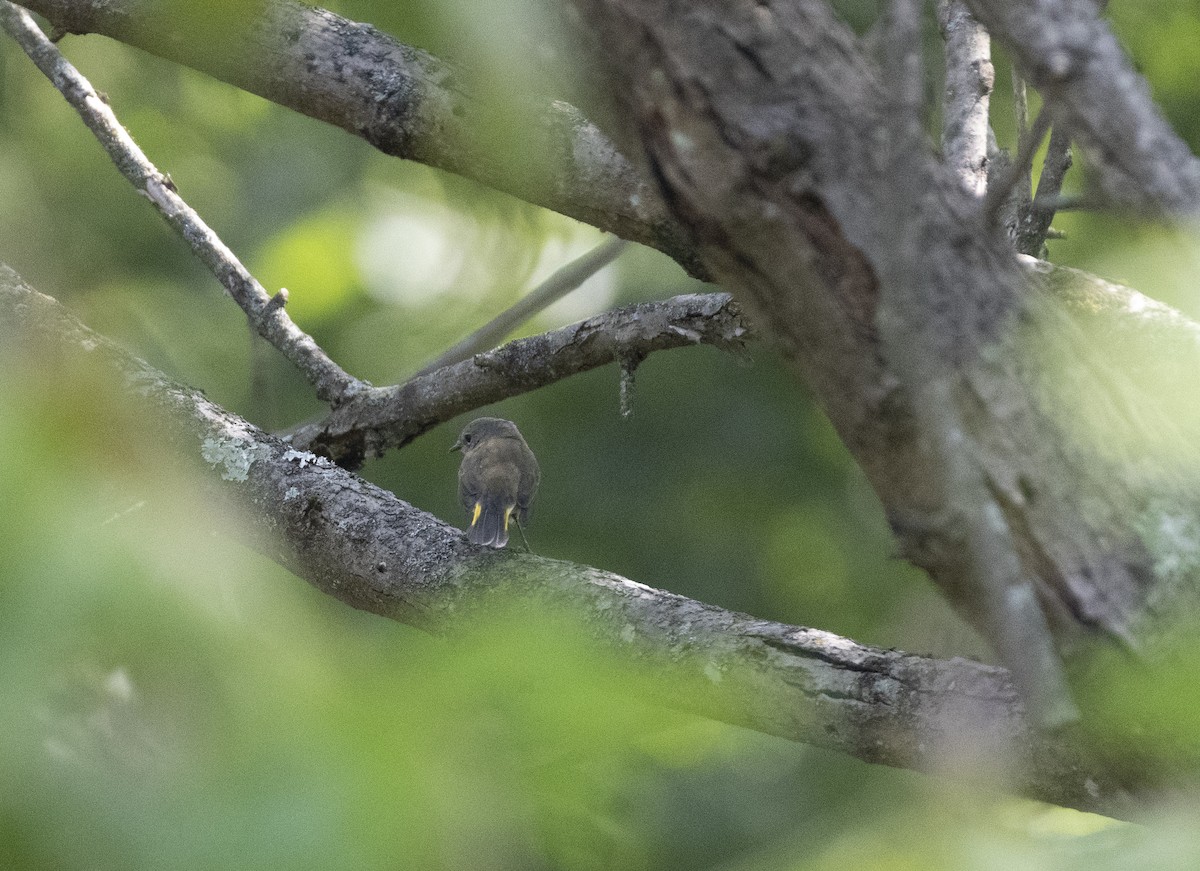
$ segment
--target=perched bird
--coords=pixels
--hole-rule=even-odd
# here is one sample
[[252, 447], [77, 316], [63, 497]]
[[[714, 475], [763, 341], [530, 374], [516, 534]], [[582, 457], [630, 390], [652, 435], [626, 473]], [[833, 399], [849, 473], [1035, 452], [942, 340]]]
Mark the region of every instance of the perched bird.
[[524, 540], [522, 524], [527, 520], [540, 475], [537, 460], [514, 423], [503, 419], [486, 417], [474, 420], [466, 426], [451, 450], [461, 450], [463, 455], [459, 471], [459, 496], [469, 518], [468, 539], [475, 544], [501, 548], [507, 544], [509, 537], [508, 529], [510, 518], [515, 520]]

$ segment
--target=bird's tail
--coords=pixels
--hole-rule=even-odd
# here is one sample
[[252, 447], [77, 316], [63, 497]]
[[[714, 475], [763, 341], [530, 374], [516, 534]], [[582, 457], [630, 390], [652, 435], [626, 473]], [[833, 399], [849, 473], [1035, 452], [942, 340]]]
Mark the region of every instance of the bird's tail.
[[503, 548], [508, 542], [508, 527], [515, 505], [501, 498], [484, 496], [475, 505], [470, 526], [468, 530], [468, 538], [473, 544], [490, 546], [496, 548]]

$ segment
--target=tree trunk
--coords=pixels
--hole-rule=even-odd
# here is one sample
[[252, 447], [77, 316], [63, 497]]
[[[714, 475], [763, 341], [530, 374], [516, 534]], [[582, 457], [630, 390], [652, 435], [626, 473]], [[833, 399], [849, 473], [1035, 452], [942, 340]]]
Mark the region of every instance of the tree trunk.
[[[675, 4], [664, 0], [576, 0], [627, 126], [621, 142], [632, 153], [643, 152], [675, 217], [690, 231], [703, 264], [740, 300], [814, 393], [879, 494], [906, 555], [923, 567], [1014, 668], [1021, 649], [1040, 645], [1039, 630], [1011, 600], [1032, 591], [1055, 646], [1078, 683], [1096, 662], [1096, 652], [1119, 648], [1139, 658], [1160, 638], [1176, 638], [1197, 612], [1195, 566], [1164, 560], [1165, 529], [1193, 540], [1196, 418], [1175, 395], [1151, 360], [1134, 370], [1111, 354], [1113, 320], [1100, 313], [1074, 311], [1033, 272], [1023, 273], [1009, 243], [931, 153], [912, 154], [907, 169], [917, 190], [909, 244], [920, 270], [910, 289], [899, 282], [893, 227], [899, 194], [888, 156], [893, 98], [851, 32], [820, 2]], [[1005, 557], [1005, 547], [1015, 551], [1021, 582], [996, 588], [980, 583], [974, 560]], [[905, 366], [881, 336], [885, 305], [907, 324], [917, 364]], [[965, 506], [977, 506], [991, 540], [980, 555]], [[931, 382], [953, 410], [948, 419], [921, 407]], [[1026, 662], [1027, 688], [1036, 694], [1044, 666]], [[965, 475], [947, 477], [946, 463], [958, 463]]]

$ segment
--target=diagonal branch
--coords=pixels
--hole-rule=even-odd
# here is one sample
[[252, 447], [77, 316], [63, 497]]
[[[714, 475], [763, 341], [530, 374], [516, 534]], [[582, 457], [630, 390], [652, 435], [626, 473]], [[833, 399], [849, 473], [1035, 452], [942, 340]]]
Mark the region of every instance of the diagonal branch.
[[474, 96], [463, 71], [423, 51], [402, 44], [379, 30], [291, 0], [263, 0], [252, 5], [257, 14], [249, 14], [240, 4], [212, 4], [205, 10], [211, 26], [199, 31], [182, 23], [174, 5], [156, 0], [29, 0], [24, 5], [44, 16], [62, 33], [99, 33], [196, 69], [306, 115], [345, 129], [387, 154], [410, 159], [460, 175], [669, 254], [695, 277], [707, 277], [686, 236], [668, 212], [658, 191], [641, 176], [601, 130], [565, 102], [520, 106], [520, 117], [505, 122], [524, 137], [513, 159], [498, 153], [494, 132], [496, 110]]
[[[182, 387], [84, 327], [56, 302], [30, 289], [7, 267], [0, 266], [0, 336], [20, 338], [91, 367], [102, 367], [131, 387], [130, 395], [161, 423], [185, 464], [200, 456], [210, 469], [210, 484], [221, 498], [254, 506], [246, 515], [245, 534], [254, 547], [344, 603], [431, 631], [452, 634], [479, 608], [494, 607], [500, 594], [548, 615], [560, 608], [586, 616], [591, 632], [633, 670], [653, 677], [655, 700], [770, 734], [845, 752], [869, 762], [944, 772], [947, 753], [970, 746], [1026, 761], [1013, 771], [1010, 788], [1047, 801], [1117, 815], [1132, 813], [1130, 799], [1110, 774], [1086, 761], [1068, 736], [1042, 736], [1028, 730], [1017, 696], [1004, 669], [960, 659], [942, 660], [868, 647], [827, 632], [760, 620], [655, 589], [598, 569], [524, 554], [488, 552], [469, 545], [459, 531], [328, 462], [288, 447], [193, 391]], [[990, 757], [960, 760], [987, 767]]]
[[627, 242], [618, 238], [611, 238], [561, 268], [504, 312], [445, 351], [415, 374], [419, 376], [463, 360], [474, 354], [494, 348], [519, 325], [566, 295], [579, 288], [583, 283], [617, 258], [628, 246]]
[[347, 468], [357, 468], [366, 458], [403, 445], [442, 422], [475, 408], [542, 387], [557, 380], [614, 362], [639, 361], [655, 351], [704, 344], [739, 353], [752, 333], [729, 294], [691, 294], [619, 309], [540, 335], [514, 341], [497, 349], [425, 374], [393, 387], [367, 389], [332, 412], [324, 421], [295, 431], [292, 444], [328, 456]]
[[1050, 116], [1044, 105], [1032, 124], [1021, 136], [1017, 154], [1006, 172], [989, 184], [982, 210], [990, 223], [998, 223], [1003, 213], [1003, 207], [1012, 195], [1016, 195], [1018, 214], [1030, 201], [1030, 182], [1033, 160], [1050, 126]]
[[112, 159], [120, 172], [153, 204], [246, 313], [252, 327], [302, 371], [314, 387], [319, 398], [335, 404], [361, 390], [362, 383], [345, 372], [283, 311], [288, 296], [284, 289], [272, 298], [198, 214], [179, 196], [169, 178], [158, 171], [125, 130], [107, 103], [99, 96], [84, 76], [69, 63], [24, 10], [4, 0], [0, 0], [0, 25], [12, 36], [79, 114]]
[[[1013, 95], [1013, 106], [1017, 138], [1017, 149], [1018, 155], [1030, 138], [1028, 87], [1024, 78], [1015, 66], [1010, 68], [1010, 73]], [[1028, 203], [1032, 197], [1032, 154], [1025, 164], [1019, 158], [1013, 161], [1021, 173], [1013, 185], [1013, 196], [1017, 199], [1018, 209]], [[1034, 150], [1041, 145], [1039, 140], [1034, 146]]]

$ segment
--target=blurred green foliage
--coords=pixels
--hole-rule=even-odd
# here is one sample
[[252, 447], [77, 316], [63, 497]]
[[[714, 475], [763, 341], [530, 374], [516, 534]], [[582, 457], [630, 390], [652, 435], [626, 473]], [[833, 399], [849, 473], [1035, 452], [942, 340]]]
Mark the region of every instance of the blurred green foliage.
[[[95, 373], [60, 370], [28, 348], [0, 348], [0, 436], [6, 448], [0, 575], [0, 868], [645, 868], [814, 869], [1195, 867], [1197, 826], [1187, 807], [1168, 809], [1145, 831], [1003, 797], [982, 783], [953, 786], [642, 705], [627, 688], [639, 679], [585, 646], [564, 615], [501, 615], [448, 642], [345, 608], [235, 543], [237, 522], [154, 437], [139, 408]], [[920, 575], [895, 558], [879, 505], [819, 411], [767, 348], [754, 347], [749, 365], [704, 347], [655, 355], [639, 368], [633, 418], [618, 415], [618, 373], [605, 368], [481, 411], [517, 419], [543, 465], [543, 483], [530, 532], [533, 549], [764, 617], [825, 628], [871, 643], [945, 654], [986, 654]], [[596, 231], [453, 177], [375, 154], [364, 142], [208, 78], [100, 38], [67, 37], [61, 47], [107, 96], [136, 139], [269, 289], [289, 287], [291, 313], [348, 369], [379, 384], [396, 381], [515, 300], [539, 279], [600, 240]], [[252, 345], [241, 313], [114, 169], [74, 114], [8, 40], [0, 46], [0, 259], [145, 359], [268, 429], [284, 427], [321, 411], [303, 381], [269, 350]], [[551, 26], [505, 3], [389, 4], [349, 0], [333, 7], [467, 65], [505, 90], [579, 86], [530, 73], [530, 66], [572, 70]], [[1066, 215], [1070, 241], [1050, 243], [1058, 259], [1114, 277], [1196, 313], [1190, 234], [1086, 215]], [[1179, 27], [1115, 3], [1120, 30], [1178, 127], [1195, 141], [1194, 4], [1169, 3]], [[663, 256], [639, 249], [522, 331], [534, 333], [612, 306], [701, 289]], [[368, 466], [369, 478], [450, 522], [460, 522], [450, 444], [465, 417]], [[876, 3], [850, 3], [847, 10], [862, 28]], [[1164, 717], [1181, 701], [1164, 690]]]

